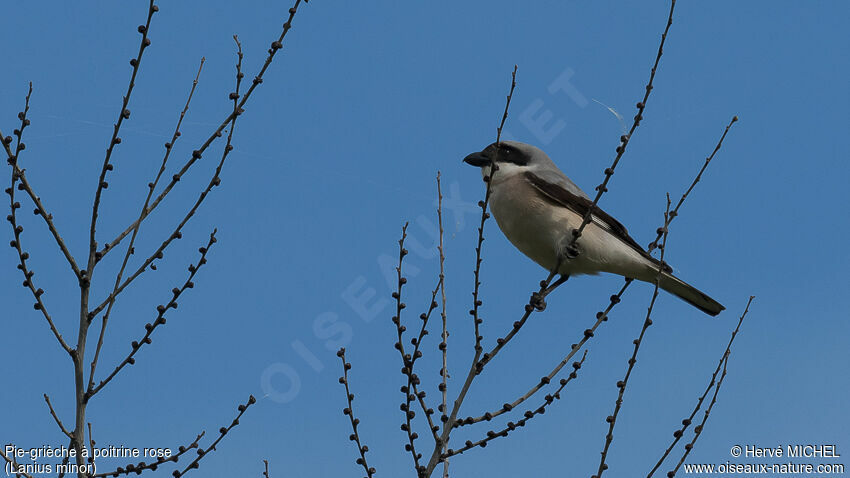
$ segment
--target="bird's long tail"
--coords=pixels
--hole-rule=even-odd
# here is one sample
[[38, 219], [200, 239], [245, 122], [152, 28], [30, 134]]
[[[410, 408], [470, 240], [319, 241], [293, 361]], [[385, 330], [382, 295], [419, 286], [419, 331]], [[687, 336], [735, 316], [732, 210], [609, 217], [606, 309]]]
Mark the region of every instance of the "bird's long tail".
[[716, 316], [726, 308], [704, 293], [669, 273], [663, 271], [659, 284], [660, 288], [678, 297], [711, 316]]

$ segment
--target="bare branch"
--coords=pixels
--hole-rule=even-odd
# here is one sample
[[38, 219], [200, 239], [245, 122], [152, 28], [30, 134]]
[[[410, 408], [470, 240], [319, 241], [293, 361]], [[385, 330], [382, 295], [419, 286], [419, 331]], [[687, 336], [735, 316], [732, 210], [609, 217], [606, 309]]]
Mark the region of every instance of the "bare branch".
[[[220, 175], [224, 164], [229, 154], [233, 149], [232, 142], [236, 121], [242, 111], [238, 104], [241, 83], [244, 76], [241, 70], [241, 65], [243, 57], [242, 49], [237, 37], [233, 36], [237, 45], [236, 84], [235, 91], [229, 95], [234, 105], [234, 110], [225, 146], [220, 160], [211, 179], [194, 204], [168, 238], [164, 240], [154, 253], [146, 259], [142, 265], [130, 276], [114, 288], [112, 293], [97, 307], [89, 313], [89, 321], [93, 320], [96, 315], [111, 303], [134, 280], [149, 267], [155, 269], [154, 260], [163, 258], [165, 250], [171, 242], [182, 237], [182, 229], [194, 215], [212, 189], [221, 184]], [[180, 181], [179, 173], [172, 180]]]
[[[674, 208], [670, 213], [670, 222], [678, 215], [678, 212], [685, 200], [701, 179], [703, 173], [707, 168], [709, 164], [721, 147], [722, 143], [733, 124], [738, 121], [738, 117], [734, 115], [730, 122], [726, 127], [724, 131], [711, 154], [706, 158], [703, 165], [689, 187], [680, 198]], [[659, 230], [655, 239], [648, 247], [648, 251], [651, 252], [658, 246], [658, 242], [662, 237], [663, 233]]]
[[256, 398], [252, 395], [250, 395], [248, 401], [244, 404], [240, 404], [237, 408], [239, 412], [229, 426], [219, 428], [219, 436], [206, 449], [198, 448], [196, 457], [188, 466], [181, 471], [176, 470], [171, 474], [175, 478], [179, 478], [191, 470], [199, 468], [199, 462], [209, 453], [216, 450], [217, 445], [233, 428], [239, 424], [239, 420], [246, 410], [252, 405], [256, 403]]
[[201, 432], [189, 446], [179, 446], [178, 452], [168, 457], [157, 457], [156, 461], [151, 463], [141, 462], [134, 464], [129, 464], [125, 467], [119, 467], [113, 471], [95, 474], [90, 478], [97, 478], [114, 477], [120, 475], [128, 475], [131, 473], [139, 474], [146, 470], [154, 471], [161, 465], [171, 462], [177, 463], [180, 457], [189, 451], [198, 448], [200, 439], [204, 436], [205, 432]]
[[610, 445], [613, 440], [613, 432], [619, 412], [621, 408], [626, 387], [635, 364], [637, 355], [644, 336], [648, 328], [653, 322], [651, 318], [651, 314], [658, 295], [661, 277], [664, 270], [664, 256], [666, 243], [669, 230], [670, 212], [671, 201], [668, 193], [666, 199], [666, 207], [664, 215], [664, 222], [662, 243], [659, 247], [661, 252], [658, 264], [658, 270], [656, 276], [653, 293], [642, 328], [638, 337], [633, 342], [634, 346], [632, 355], [628, 361], [628, 367], [625, 375], [623, 379], [617, 382], [617, 386], [619, 390], [613, 414], [606, 417], [606, 421], [609, 425], [609, 427], [604, 447], [601, 453], [601, 459], [599, 467], [596, 474], [596, 478], [601, 478], [604, 471], [608, 469], [606, 461]]
[[10, 199], [10, 214], [6, 217], [13, 230], [14, 239], [9, 244], [18, 253], [18, 268], [24, 276], [23, 286], [29, 289], [36, 301], [33, 305], [34, 309], [40, 310], [52, 332], [62, 348], [68, 353], [72, 355], [72, 350], [61, 335], [47, 310], [42, 298], [44, 290], [35, 286], [33, 280], [34, 272], [28, 266], [29, 253], [23, 250], [21, 243], [21, 235], [24, 230], [23, 226], [18, 224], [16, 211], [21, 207], [15, 196], [15, 189], [27, 189], [21, 184], [16, 183], [19, 179], [23, 181], [23, 172], [18, 167], [17, 162], [20, 152], [26, 148], [22, 140], [24, 130], [31, 123], [27, 116], [32, 90], [31, 82], [25, 101], [25, 109], [17, 115], [21, 122], [19, 128], [14, 131], [16, 142], [14, 153], [10, 150], [11, 138], [4, 139], [3, 144], [9, 156], [8, 163], [12, 166], [11, 185], [5, 191]]
[[573, 236], [569, 244], [568, 249], [574, 256], [578, 254], [575, 244], [580, 237], [584, 229], [591, 221], [597, 205], [601, 197], [607, 190], [607, 185], [625, 151], [630, 139], [642, 120], [645, 107], [653, 87], [653, 82], [663, 51], [664, 44], [671, 25], [673, 22], [673, 16], [676, 0], [671, 0], [671, 4], [667, 22], [664, 32], [662, 34], [655, 61], [651, 71], [650, 77], [645, 89], [645, 93], [643, 99], [636, 104], [638, 111], [634, 118], [633, 123], [628, 133], [620, 137], [620, 143], [616, 149], [617, 154], [611, 166], [605, 169], [605, 178], [601, 184], [596, 187], [596, 196], [585, 214], [580, 226], [572, 232]]
[[46, 393], [42, 395], [49, 408], [49, 411], [55, 422], [62, 432], [66, 436], [71, 439], [73, 439], [73, 435], [67, 430], [61, 420], [56, 413], [53, 407], [47, 394]]
[[[348, 406], [342, 410], [344, 414], [349, 417], [353, 432], [348, 438], [356, 443], [360, 456], [355, 462], [363, 467], [368, 477], [371, 478], [376, 472], [375, 468], [368, 466], [365, 455], [368, 451], [368, 446], [362, 445], [358, 430], [358, 426], [360, 422], [354, 415], [352, 403], [355, 395], [350, 392], [348, 377], [348, 372], [351, 368], [351, 364], [346, 361], [344, 348], [340, 348], [336, 355], [341, 358], [343, 365], [343, 376], [339, 378], [339, 383], [344, 384]], [[269, 475], [265, 474], [266, 478]]]
[[540, 287], [538, 291], [532, 294], [524, 309], [524, 313], [520, 320], [514, 322], [511, 330], [505, 336], [498, 339], [496, 344], [488, 353], [484, 353], [481, 358], [475, 365], [476, 373], [481, 373], [485, 365], [489, 363], [520, 330], [534, 310], [541, 310], [534, 306], [540, 298], [553, 291], [563, 283], [556, 284], [551, 281], [557, 273], [554, 271], [549, 274], [547, 278], [539, 283]]
[[171, 462], [177, 463], [180, 457], [191, 450], [199, 448], [199, 440], [204, 436], [205, 432], [201, 432], [189, 446], [179, 446], [178, 452], [168, 457], [157, 457], [156, 461], [152, 463], [140, 462], [137, 464], [129, 464], [125, 467], [119, 467], [115, 470], [110, 472], [96, 474], [91, 478], [97, 478], [110, 476], [127, 475], [133, 473], [138, 474], [146, 470], [154, 471], [161, 465]]
[[[166, 143], [166, 151], [155, 179], [148, 186], [148, 192], [140, 216], [147, 208], [154, 190], [165, 170], [173, 145], [181, 135], [180, 128], [183, 120], [187, 112], [205, 62], [205, 58], [202, 58], [197, 72], [184, 107], [180, 114], [170, 142]], [[98, 341], [90, 368], [88, 389], [92, 389], [96, 368], [103, 344], [106, 328], [115, 302], [114, 297], [109, 302], [105, 313], [102, 318]], [[134, 247], [141, 223], [139, 222], [133, 230], [130, 241], [115, 280], [112, 293], [114, 294], [119, 286], [130, 257], [134, 252]], [[103, 255], [98, 251], [96, 259], [100, 259]]]
[[[479, 299], [480, 277], [480, 268], [483, 260], [482, 255], [482, 246], [484, 239], [484, 226], [486, 221], [490, 216], [489, 212], [487, 211], [491, 194], [491, 187], [493, 176], [498, 169], [495, 158], [491, 162], [488, 175], [483, 179], [486, 183], [485, 196], [484, 200], [477, 203], [482, 210], [481, 218], [478, 230], [478, 237], [476, 249], [476, 261], [474, 271], [473, 307], [470, 313], [473, 316], [474, 324], [476, 360], [482, 351], [481, 342], [483, 338], [479, 331], [479, 327], [483, 320], [479, 316], [479, 308], [483, 302]], [[502, 132], [507, 116], [512, 96], [516, 86], [516, 75], [518, 67], [515, 64], [512, 74], [511, 84], [509, 92], [506, 98], [506, 104], [500, 124], [497, 130], [497, 143], [500, 142]]]
[[569, 382], [577, 377], [577, 372], [583, 364], [588, 353], [585, 351], [581, 359], [573, 364], [574, 371], [569, 374], [568, 378], [560, 380], [559, 386], [554, 393], [545, 396], [544, 403], [534, 410], [528, 410], [523, 414], [523, 418], [515, 422], [508, 422], [507, 426], [498, 432], [492, 431], [488, 431], [485, 438], [475, 441], [467, 440], [462, 448], [455, 450], [449, 449], [446, 453], [441, 456], [441, 460], [464, 452], [475, 447], [485, 447], [489, 441], [493, 440], [500, 437], [505, 437], [511, 432], [526, 425], [529, 420], [538, 415], [545, 413], [546, 407], [561, 398], [561, 392]]
[[263, 84], [263, 77], [278, 51], [282, 49], [283, 41], [287, 33], [291, 28], [293, 19], [302, 0], [295, 0], [294, 6], [289, 9], [289, 18], [283, 25], [283, 29], [278, 39], [272, 42], [266, 59], [258, 74], [254, 78], [251, 85], [238, 102], [238, 108], [229, 114], [199, 148], [193, 152], [191, 157], [183, 166], [170, 182], [145, 211], [142, 216], [131, 224], [105, 247], [101, 252], [111, 249], [120, 243], [123, 238], [130, 234], [137, 224], [147, 218], [150, 214], [170, 192], [182, 176], [202, 155], [211, 144], [218, 138], [222, 136], [224, 130], [237, 116], [243, 112], [245, 105], [258, 85]]
[[[439, 252], [440, 272], [439, 277], [441, 285], [441, 320], [442, 324], [441, 341], [439, 347], [442, 353], [442, 366], [440, 370], [441, 382], [439, 388], [441, 392], [441, 403], [439, 407], [441, 414], [441, 420], [447, 420], [447, 382], [448, 378], [447, 351], [447, 341], [449, 334], [447, 327], [447, 315], [446, 306], [447, 302], [445, 288], [445, 271], [444, 267], [445, 259], [445, 255], [443, 243], [444, 233], [442, 218], [442, 204], [441, 175], [439, 170], [437, 174], [438, 206], [437, 210], [439, 233], [439, 243], [438, 248]], [[448, 458], [443, 463], [443, 477], [448, 478]], [[446, 452], [446, 443], [443, 443], [442, 451]]]
[[[651, 478], [666, 459], [679, 441], [692, 422], [707, 396], [713, 387], [715, 390], [711, 403], [713, 405], [718, 391], [726, 372], [726, 364], [731, 351], [731, 347], [740, 329], [742, 323], [755, 296], [750, 296], [744, 311], [740, 317], [736, 326], [714, 372], [712, 374], [708, 385], [703, 393], [698, 399], [697, 403], [690, 415], [686, 418], [682, 420], [682, 427], [673, 433], [674, 439], [656, 464], [648, 474], [646, 478]], [[693, 447], [710, 413], [710, 407], [705, 413], [703, 421], [699, 426], [699, 432], [695, 431], [695, 435], [693, 439], [685, 448], [685, 455], [679, 463], [680, 466], [684, 459]], [[723, 373], [719, 381], [716, 379], [721, 370], [722, 366]], [[674, 475], [679, 466], [672, 472]]]
[[7, 156], [7, 162], [13, 169], [13, 190], [15, 186], [14, 182], [18, 178], [21, 182], [17, 188], [26, 192], [36, 206], [33, 212], [44, 219], [50, 231], [77, 278], [80, 278], [80, 271], [73, 256], [53, 223], [53, 216], [47, 212], [39, 196], [34, 191], [27, 179], [24, 170], [19, 168], [18, 160], [20, 152], [27, 146], [21, 141], [23, 130], [31, 123], [27, 116], [29, 108], [29, 102], [32, 92], [32, 85], [30, 81], [24, 109], [18, 116], [21, 121], [21, 126], [13, 132], [18, 139], [14, 153], [10, 147], [13, 140], [11, 136], [5, 138], [0, 130], [0, 139]]
[[[400, 408], [405, 413], [405, 422], [401, 424], [401, 429], [406, 432], [408, 439], [405, 449], [411, 453], [417, 473], [421, 475], [424, 471], [419, 461], [422, 455], [416, 452], [414, 441], [419, 437], [412, 429], [412, 420], [415, 415], [414, 411], [410, 410], [410, 403], [415, 399], [415, 395], [411, 392], [412, 384], [420, 380], [413, 372], [413, 362], [415, 355], [405, 353], [403, 338], [403, 334], [406, 328], [401, 322], [401, 314], [406, 305], [402, 300], [402, 288], [407, 282], [407, 278], [403, 276], [403, 261], [408, 252], [404, 247], [408, 223], [405, 223], [402, 229], [402, 235], [398, 242], [399, 246], [399, 260], [396, 268], [397, 276], [397, 289], [391, 295], [396, 301], [396, 314], [391, 318], [396, 327], [398, 339], [394, 346], [400, 353], [403, 363], [402, 372], [407, 378], [407, 386], [400, 388], [405, 397], [406, 402], [402, 403]], [[435, 306], [433, 299], [437, 294], [435, 289], [428, 315]], [[426, 331], [424, 323], [421, 331]], [[414, 339], [414, 344], [418, 344], [418, 340]], [[417, 352], [421, 353], [416, 345]], [[424, 336], [423, 332], [420, 337]]]
[[414, 367], [416, 360], [422, 356], [420, 349], [422, 340], [428, 334], [427, 325], [430, 319], [432, 313], [438, 306], [436, 299], [437, 293], [441, 290], [443, 285], [441, 277], [431, 294], [431, 298], [427, 312], [420, 315], [421, 326], [418, 336], [410, 340], [414, 348], [413, 353], [409, 355], [405, 353], [404, 348], [400, 349], [402, 360], [404, 365], [403, 372], [408, 378], [407, 390], [404, 391], [407, 400], [404, 406], [408, 411], [413, 397], [417, 399], [426, 417], [427, 422], [432, 435], [435, 440], [439, 439], [437, 433], [440, 427], [435, 425], [432, 418], [434, 411], [432, 408], [428, 407], [425, 401], [426, 391], [419, 391], [418, 386], [420, 382], [418, 375], [414, 373]]
[[[551, 372], [539, 380], [537, 384], [520, 397], [509, 403], [503, 404], [501, 408], [495, 411], [486, 413], [474, 418], [470, 416], [464, 419], [458, 420], [456, 426], [463, 426], [490, 420], [514, 409], [526, 400], [534, 395], [554, 378], [558, 373], [578, 352], [594, 335], [597, 328], [604, 322], [608, 320], [609, 314], [613, 307], [620, 302], [622, 296], [632, 279], [628, 279], [618, 293], [611, 296], [609, 304], [605, 310], [601, 311], [596, 314], [596, 321], [592, 327], [584, 331], [582, 339], [579, 342], [572, 345], [569, 353], [553, 368]], [[574, 369], [578, 361], [573, 364]]]
[[25, 478], [33, 478], [33, 476], [29, 474], [22, 471], [15, 471], [21, 469], [19, 464], [15, 460], [14, 456], [7, 456], [5, 452], [5, 446], [0, 449], [0, 455], [9, 465], [13, 467], [11, 472], [15, 474], [16, 478], [24, 477]]
[[[480, 281], [480, 268], [483, 259], [481, 255], [484, 238], [484, 225], [490, 215], [487, 211], [491, 190], [491, 184], [493, 175], [498, 168], [494, 158], [491, 162], [489, 174], [485, 177], [486, 187], [484, 200], [477, 203], [482, 210], [481, 220], [478, 229], [478, 237], [476, 249], [476, 261], [474, 271], [473, 306], [470, 312], [474, 320], [475, 351], [469, 371], [465, 380], [453, 405], [451, 413], [446, 418], [445, 405], [442, 414], [443, 427], [424, 473], [428, 477], [437, 465], [442, 451], [447, 443], [458, 412], [473, 381], [478, 372], [479, 360], [483, 351], [481, 344], [483, 338], [478, 328], [483, 321], [479, 316], [479, 307], [483, 304], [479, 297]], [[516, 86], [516, 74], [518, 68], [515, 64], [511, 76], [511, 85], [506, 100], [505, 108], [497, 132], [497, 143], [501, 141], [502, 130], [506, 121], [512, 96]]]
[[[97, 247], [95, 236], [96, 226], [102, 193], [108, 186], [105, 175], [114, 167], [109, 163], [115, 146], [121, 143], [120, 130], [124, 120], [130, 117], [128, 106], [135, 84], [135, 79], [138, 73], [142, 57], [147, 48], [152, 43], [148, 36], [152, 17], [158, 10], [158, 6], [154, 5], [154, 0], [150, 0], [147, 19], [145, 25], [139, 25], [138, 30], [141, 35], [139, 50], [137, 56], [130, 60], [132, 71], [127, 90], [122, 100], [122, 104], [117, 121], [114, 125], [112, 135], [106, 153], [96, 189], [92, 212], [90, 230], [90, 247], [88, 263], [89, 269], [93, 269]], [[91, 276], [91, 270], [89, 270], [89, 279]]]
[[[178, 299], [185, 290], [193, 288], [194, 284], [193, 280], [199, 269], [207, 263], [206, 256], [210, 249], [217, 241], [215, 235], [217, 231], [214, 229], [206, 246], [198, 248], [201, 255], [197, 265], [190, 264], [188, 267], [189, 275], [187, 279], [181, 287], [172, 289], [172, 297], [167, 304], [157, 306], [157, 317], [153, 323], [146, 323], [145, 328], [146, 332], [140, 341], [133, 341], [131, 344], [131, 351], [114, 369], [105, 379], [100, 381], [98, 385], [94, 387], [94, 381], [90, 379], [89, 385], [84, 398], [88, 400], [97, 393], [107, 384], [127, 365], [131, 365], [135, 363], [135, 355], [143, 345], [152, 343], [151, 336], [157, 327], [166, 323], [165, 314], [167, 310], [172, 308], [176, 309], [178, 306]], [[96, 368], [96, 362], [93, 362], [92, 368]]]
[[87, 422], [88, 429], [88, 433], [89, 445], [91, 453], [88, 459], [88, 463], [93, 465], [95, 460], [94, 453], [95, 445], [95, 441], [93, 438], [92, 427], [91, 422]]
[[[63, 458], [61, 463], [62, 467], [62, 471], [58, 472], [57, 478], [64, 478], [65, 474], [64, 468], [69, 462], [70, 458], [70, 454], [66, 454]], [[68, 447], [69, 449], [73, 447], [75, 443], [73, 439], [74, 438], [70, 439]], [[94, 460], [91, 456], [90, 461]]]

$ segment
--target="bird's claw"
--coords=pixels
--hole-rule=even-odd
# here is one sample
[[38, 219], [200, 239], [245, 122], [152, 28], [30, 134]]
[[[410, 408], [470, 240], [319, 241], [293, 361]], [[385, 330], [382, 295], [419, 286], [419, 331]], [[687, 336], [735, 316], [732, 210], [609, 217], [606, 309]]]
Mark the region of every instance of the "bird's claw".
[[533, 292], [531, 296], [529, 303], [538, 311], [544, 311], [547, 305], [545, 300], [545, 296], [537, 292]]

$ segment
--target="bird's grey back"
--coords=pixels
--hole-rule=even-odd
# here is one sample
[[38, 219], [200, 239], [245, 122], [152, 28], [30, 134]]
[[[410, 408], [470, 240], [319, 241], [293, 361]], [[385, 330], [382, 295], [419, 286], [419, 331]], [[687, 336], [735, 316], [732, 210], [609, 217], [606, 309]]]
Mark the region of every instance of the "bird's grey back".
[[528, 166], [531, 171], [542, 179], [548, 182], [562, 187], [571, 193], [589, 199], [589, 196], [567, 177], [554, 163], [545, 152], [535, 146], [529, 144], [513, 141], [503, 141], [503, 143], [509, 144], [521, 151], [529, 158]]

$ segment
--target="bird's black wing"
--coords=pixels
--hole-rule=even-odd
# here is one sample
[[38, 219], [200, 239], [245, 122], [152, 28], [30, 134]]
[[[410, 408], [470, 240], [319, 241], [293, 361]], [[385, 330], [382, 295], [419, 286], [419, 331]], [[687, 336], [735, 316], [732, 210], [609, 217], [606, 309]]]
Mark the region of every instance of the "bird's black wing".
[[[541, 196], [558, 206], [565, 207], [583, 217], [591, 207], [592, 203], [590, 199], [572, 193], [560, 186], [547, 181], [531, 172], [525, 172], [524, 175], [526, 180], [541, 193]], [[631, 247], [636, 251], [658, 265], [658, 260], [653, 257], [632, 238], [625, 227], [618, 221], [597, 206], [595, 206], [592, 215], [592, 221]], [[673, 270], [665, 263], [664, 270], [668, 272]]]

